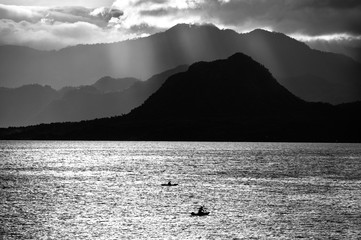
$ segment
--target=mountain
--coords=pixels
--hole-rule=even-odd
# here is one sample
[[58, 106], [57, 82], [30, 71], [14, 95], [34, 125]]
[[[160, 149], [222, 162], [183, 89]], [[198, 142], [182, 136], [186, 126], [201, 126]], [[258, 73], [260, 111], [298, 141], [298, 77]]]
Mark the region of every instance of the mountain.
[[296, 112], [301, 109], [305, 108], [306, 102], [296, 97], [276, 81], [268, 70], [248, 56], [238, 53], [225, 60], [217, 60], [213, 62], [199, 62], [192, 65], [187, 72], [180, 73], [170, 77], [160, 90], [150, 97], [141, 108], [135, 109], [128, 117], [136, 116], [136, 118], [158, 118], [163, 119], [167, 118], [188, 119], [208, 119], [241, 118], [246, 115], [271, 115], [286, 112]]
[[[338, 54], [323, 52], [311, 49], [306, 45], [279, 33], [271, 33], [260, 30], [255, 30], [247, 35], [249, 47], [244, 52], [254, 58], [255, 60], [265, 64], [273, 73], [280, 83], [296, 95], [307, 101], [322, 102], [326, 102], [335, 104], [356, 101], [361, 99], [361, 68], [361, 64], [348, 57]], [[274, 37], [269, 36], [274, 34]]]
[[231, 30], [221, 30], [211, 25], [194, 25], [180, 24], [164, 32], [155, 34], [149, 37], [109, 44], [83, 45], [67, 48], [57, 51], [43, 52], [22, 47], [6, 46], [0, 47], [0, 86], [17, 86], [28, 83], [48, 84], [57, 87], [86, 85], [104, 76], [114, 76], [121, 77], [130, 76], [140, 79], [146, 79], [155, 74], [183, 64], [190, 64], [200, 61], [210, 61], [225, 58], [237, 52], [243, 52], [267, 67], [280, 83], [297, 96], [307, 101], [326, 102], [336, 104], [361, 100], [361, 63], [343, 55], [324, 52], [311, 49], [305, 44], [297, 41], [283, 34], [259, 30], [244, 34], [239, 34]]
[[71, 87], [65, 87], [57, 91], [48, 86], [30, 85], [14, 89], [0, 88], [0, 127], [33, 125], [42, 123], [61, 122], [89, 120], [91, 119], [108, 117], [126, 114], [143, 103], [151, 94], [158, 90], [167, 78], [173, 74], [187, 70], [188, 66], [183, 65], [158, 74], [143, 82], [133, 78], [128, 78], [116, 79], [108, 77], [104, 77], [89, 86]]
[[97, 89], [101, 92], [104, 93], [111, 92], [122, 91], [127, 89], [140, 80], [133, 78], [129, 78], [115, 79], [108, 76], [106, 77], [104, 77], [95, 82], [92, 86]]
[[59, 98], [60, 98], [60, 94], [49, 86], [43, 86], [35, 84], [33, 85], [27, 85], [17, 88], [13, 89], [5, 88], [0, 88], [0, 127], [13, 126], [23, 126], [27, 125], [32, 124], [31, 118], [35, 117], [47, 104]]
[[180, 66], [156, 75], [144, 82], [129, 78], [132, 85], [126, 89], [122, 84], [122, 91], [111, 91], [111, 89], [116, 90], [121, 89], [116, 85], [120, 85], [118, 83], [114, 84], [113, 80], [106, 78], [101, 79], [91, 86], [85, 86], [69, 90], [64, 94], [62, 98], [52, 102], [43, 109], [34, 119], [34, 123], [66, 122], [71, 121], [78, 121], [122, 115], [128, 113], [134, 108], [140, 105], [154, 92], [161, 86], [168, 77], [176, 73], [187, 70], [187, 66]]
[[62, 97], [69, 93], [70, 92], [74, 91], [78, 91], [90, 93], [102, 93], [117, 92], [125, 90], [132, 86], [135, 83], [140, 81], [140, 80], [133, 78], [114, 78], [107, 76], [101, 78], [91, 85], [83, 85], [75, 87], [73, 86], [68, 86], [64, 87], [59, 90], [58, 91]]
[[[49, 86], [42, 86], [37, 84], [27, 85], [17, 88], [0, 88], [0, 113], [0, 127], [33, 125], [43, 123], [69, 121], [78, 121], [92, 119], [98, 117], [106, 117], [116, 115], [120, 115], [130, 111], [130, 109], [139, 105], [132, 105], [132, 101], [128, 101], [123, 98], [121, 103], [116, 103], [117, 98], [107, 96], [119, 95], [119, 92], [126, 90], [136, 83], [141, 81], [133, 78], [116, 79], [108, 77], [103, 77], [90, 86], [70, 87], [65, 87], [57, 91]], [[125, 109], [121, 107], [117, 109], [121, 105], [128, 105]], [[114, 111], [109, 111], [110, 107]], [[146, 95], [144, 99], [150, 95]]]
[[120, 140], [179, 140], [207, 141], [326, 141], [361, 142], [360, 113], [360, 103], [346, 104], [335, 106], [329, 104], [309, 103], [295, 96], [277, 82], [270, 72], [263, 66], [244, 54], [238, 53], [226, 59], [209, 62], [199, 62], [194, 64], [186, 71], [175, 74], [168, 78], [165, 83], [140, 106], [124, 116], [72, 123], [42, 125], [23, 128], [0, 129], [0, 139], [47, 139]]

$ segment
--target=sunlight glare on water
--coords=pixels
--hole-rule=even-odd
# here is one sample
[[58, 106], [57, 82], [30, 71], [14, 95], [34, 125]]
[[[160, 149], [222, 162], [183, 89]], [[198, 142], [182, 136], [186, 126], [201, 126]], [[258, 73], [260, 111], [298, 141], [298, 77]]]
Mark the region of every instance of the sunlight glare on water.
[[[1, 141], [0, 146], [0, 239], [210, 239], [361, 239], [361, 144], [251, 143], [145, 142], [113, 142]], [[205, 205], [211, 213], [208, 217], [193, 217], [189, 214], [201, 205]], [[180, 185], [172, 187], [160, 186], [170, 180]]]

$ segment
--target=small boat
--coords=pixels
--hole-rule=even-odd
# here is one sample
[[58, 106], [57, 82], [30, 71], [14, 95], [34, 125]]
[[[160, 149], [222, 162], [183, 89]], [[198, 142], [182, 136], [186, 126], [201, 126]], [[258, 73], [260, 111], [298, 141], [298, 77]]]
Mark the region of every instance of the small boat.
[[194, 216], [206, 216], [210, 214], [210, 212], [203, 212], [197, 213], [191, 212], [191, 215]]
[[169, 182], [165, 184], [161, 184], [161, 186], [176, 186], [179, 184], [172, 184], [170, 180]]
[[171, 184], [167, 183], [165, 184], [161, 184], [161, 186], [177, 186], [179, 184], [175, 184], [169, 183]]

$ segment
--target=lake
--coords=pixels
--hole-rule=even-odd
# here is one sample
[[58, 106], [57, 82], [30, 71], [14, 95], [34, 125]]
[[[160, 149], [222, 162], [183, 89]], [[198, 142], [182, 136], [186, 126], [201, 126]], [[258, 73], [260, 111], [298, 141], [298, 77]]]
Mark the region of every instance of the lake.
[[[199, 142], [100, 142], [66, 141], [0, 141], [0, 239], [215, 239], [361, 239], [361, 144], [281, 143], [221, 143]], [[189, 215], [197, 210], [203, 204], [211, 213], [207, 216], [199, 217]], [[160, 185], [169, 181], [180, 184], [172, 187]]]

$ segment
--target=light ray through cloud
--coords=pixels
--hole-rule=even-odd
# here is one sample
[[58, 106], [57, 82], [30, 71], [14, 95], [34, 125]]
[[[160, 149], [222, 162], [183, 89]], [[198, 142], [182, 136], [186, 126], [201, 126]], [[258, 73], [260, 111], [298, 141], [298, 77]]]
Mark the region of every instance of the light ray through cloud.
[[[331, 0], [320, 1], [276, 0], [272, 1], [256, 0], [119, 0], [94, 0], [54, 1], [34, 0], [30, 1], [20, 0], [0, 0], [0, 45], [8, 44], [28, 46], [44, 50], [58, 49], [77, 44], [106, 43], [147, 36], [154, 33], [165, 30], [179, 23], [211, 23], [220, 28], [229, 28], [241, 33], [250, 31], [259, 28], [285, 33], [300, 41], [309, 42], [319, 41], [340, 42], [361, 41], [361, 24], [359, 20], [361, 16], [361, 2], [350, 0], [339, 1]], [[77, 34], [71, 35], [75, 30], [85, 35]]]

